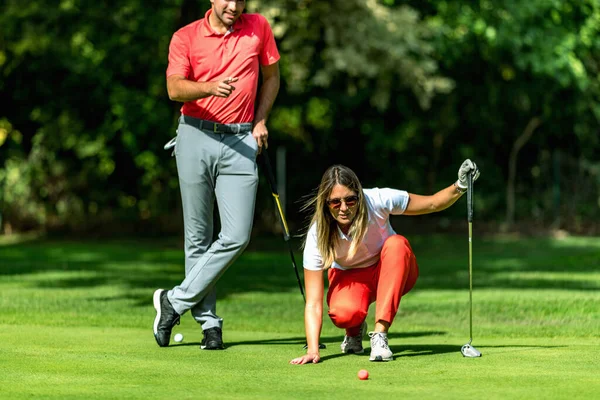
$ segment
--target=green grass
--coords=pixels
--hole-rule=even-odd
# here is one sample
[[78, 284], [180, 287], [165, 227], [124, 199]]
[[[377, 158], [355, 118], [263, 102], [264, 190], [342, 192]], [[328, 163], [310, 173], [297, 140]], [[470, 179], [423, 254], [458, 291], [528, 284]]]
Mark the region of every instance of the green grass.
[[[181, 280], [183, 255], [177, 241], [58, 241], [31, 238], [21, 241], [1, 238], [0, 249], [0, 397], [5, 398], [225, 398], [246, 399], [283, 398], [512, 398], [594, 398], [600, 390], [600, 238], [483, 238], [474, 240], [473, 345], [484, 354], [480, 359], [464, 359], [459, 349], [469, 338], [467, 238], [435, 235], [409, 237], [421, 268], [418, 284], [402, 301], [401, 310], [390, 332], [390, 344], [396, 359], [388, 363], [370, 363], [366, 355], [341, 355], [338, 347], [344, 333], [325, 319], [321, 341], [327, 345], [319, 365], [293, 366], [287, 362], [304, 351], [303, 305], [285, 243], [279, 238], [257, 239], [224, 276], [219, 286], [219, 314], [225, 318], [224, 334], [227, 350], [219, 352], [200, 351], [201, 330], [188, 314], [173, 331], [185, 334], [183, 343], [159, 349], [150, 331], [154, 316], [151, 298], [156, 287], [170, 288]], [[368, 381], [357, 380], [356, 373], [365, 367], [371, 373]], [[301, 253], [296, 251], [296, 261], [301, 266]]]

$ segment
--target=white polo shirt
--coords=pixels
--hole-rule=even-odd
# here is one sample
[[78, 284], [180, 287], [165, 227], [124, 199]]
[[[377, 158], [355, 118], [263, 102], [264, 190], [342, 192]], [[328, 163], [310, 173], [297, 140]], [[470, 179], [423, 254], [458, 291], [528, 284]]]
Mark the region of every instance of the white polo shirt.
[[[363, 268], [371, 266], [377, 263], [385, 240], [395, 233], [390, 224], [389, 216], [401, 214], [405, 211], [410, 197], [406, 191], [387, 188], [362, 189], [368, 212], [368, 227], [364, 240], [359, 246], [355, 255], [351, 258], [347, 257], [351, 242], [351, 237], [346, 236], [338, 226], [338, 231], [341, 240], [337, 241], [335, 252], [336, 256], [331, 268], [346, 269]], [[303, 256], [303, 267], [308, 270], [324, 270], [322, 257], [317, 247], [317, 230], [315, 222], [310, 228], [307, 235]]]

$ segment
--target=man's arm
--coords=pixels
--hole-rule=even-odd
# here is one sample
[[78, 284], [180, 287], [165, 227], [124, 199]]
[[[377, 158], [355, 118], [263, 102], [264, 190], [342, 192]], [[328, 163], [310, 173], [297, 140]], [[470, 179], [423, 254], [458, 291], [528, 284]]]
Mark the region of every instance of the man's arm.
[[262, 85], [259, 92], [253, 125], [253, 136], [257, 141], [260, 151], [263, 145], [268, 149], [268, 131], [266, 127], [266, 121], [269, 113], [273, 105], [279, 90], [280, 84], [280, 76], [278, 63], [274, 63], [273, 65], [261, 66], [261, 71], [263, 79]]
[[167, 78], [167, 89], [170, 100], [182, 102], [192, 101], [210, 96], [225, 97], [229, 96], [235, 88], [235, 87], [230, 84], [236, 82], [238, 78], [230, 77], [220, 81], [204, 82], [195, 82], [187, 79], [183, 76], [179, 75], [172, 75]]
[[261, 70], [263, 81], [259, 94], [257, 104], [255, 115], [254, 124], [262, 123], [266, 123], [268, 115], [273, 105], [279, 90], [280, 84], [280, 76], [278, 63], [266, 66], [261, 66]]

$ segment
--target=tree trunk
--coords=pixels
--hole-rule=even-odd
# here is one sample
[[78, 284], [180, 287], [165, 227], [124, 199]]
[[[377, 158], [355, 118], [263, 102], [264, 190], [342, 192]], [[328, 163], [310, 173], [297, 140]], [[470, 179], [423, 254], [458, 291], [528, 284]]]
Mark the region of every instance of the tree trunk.
[[437, 177], [437, 168], [439, 164], [440, 157], [444, 143], [445, 139], [444, 133], [437, 131], [433, 134], [432, 147], [432, 160], [429, 166], [429, 170], [427, 176], [427, 185], [426, 192], [430, 193], [434, 193], [435, 185]]
[[507, 189], [506, 196], [506, 220], [505, 220], [507, 229], [510, 229], [514, 223], [515, 217], [515, 186], [518, 154], [521, 149], [530, 139], [537, 128], [538, 128], [542, 121], [539, 117], [532, 117], [529, 121], [521, 135], [515, 140], [509, 157]]

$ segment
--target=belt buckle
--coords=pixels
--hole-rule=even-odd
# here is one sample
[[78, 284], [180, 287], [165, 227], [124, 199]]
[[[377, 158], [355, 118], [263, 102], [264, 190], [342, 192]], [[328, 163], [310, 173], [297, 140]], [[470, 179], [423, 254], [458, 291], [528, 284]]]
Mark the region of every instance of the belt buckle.
[[217, 123], [214, 123], [213, 126], [213, 132], [216, 133], [218, 132], [217, 127]]

